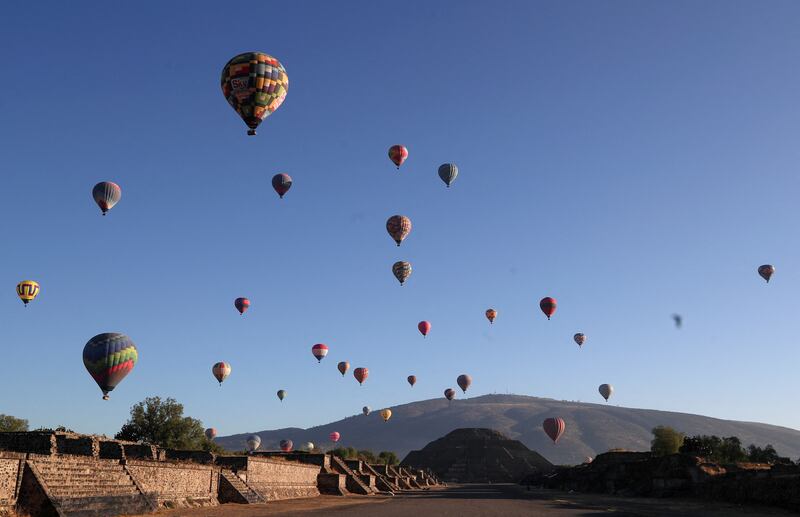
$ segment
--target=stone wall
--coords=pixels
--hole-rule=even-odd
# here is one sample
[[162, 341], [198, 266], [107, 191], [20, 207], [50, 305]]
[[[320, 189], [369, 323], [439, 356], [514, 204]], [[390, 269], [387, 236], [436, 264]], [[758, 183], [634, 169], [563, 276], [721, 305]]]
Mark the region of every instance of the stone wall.
[[164, 451], [166, 460], [183, 461], [205, 464], [214, 464], [216, 457], [216, 455], [212, 453], [204, 451], [183, 450], [165, 449]]
[[55, 434], [56, 446], [56, 454], [63, 454], [98, 457], [99, 451], [98, 439], [96, 437], [83, 435], [61, 434]]
[[158, 460], [158, 452], [156, 447], [151, 445], [131, 443], [119, 442], [122, 445], [124, 457], [128, 459]]
[[20, 478], [20, 470], [24, 465], [24, 454], [14, 453], [0, 453], [0, 508], [7, 506], [11, 506], [16, 503], [18, 487], [18, 482]]
[[125, 464], [127, 470], [143, 492], [160, 506], [169, 508], [174, 507], [206, 506], [218, 504], [217, 497], [219, 471], [213, 467], [205, 465], [136, 460], [128, 459]]
[[246, 475], [245, 479], [248, 485], [258, 492], [266, 500], [271, 500], [318, 496], [317, 477], [320, 471], [318, 466], [311, 464], [306, 464], [281, 458], [255, 457], [248, 457]]
[[55, 453], [56, 447], [54, 434], [50, 432], [4, 432], [0, 434], [0, 450], [49, 455]]

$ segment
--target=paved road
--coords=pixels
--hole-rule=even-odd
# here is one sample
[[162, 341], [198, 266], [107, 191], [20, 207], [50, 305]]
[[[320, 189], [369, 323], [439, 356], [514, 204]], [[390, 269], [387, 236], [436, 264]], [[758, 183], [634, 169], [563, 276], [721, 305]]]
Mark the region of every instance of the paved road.
[[352, 515], [362, 517], [476, 517], [491, 516], [514, 517], [567, 517], [576, 516], [587, 517], [612, 515], [616, 517], [748, 517], [767, 516], [771, 517], [794, 515], [780, 510], [707, 503], [693, 500], [625, 498], [591, 494], [574, 494], [545, 490], [527, 491], [518, 485], [488, 484], [459, 485], [425, 491], [402, 492], [392, 497], [377, 496], [344, 498], [329, 496], [299, 500], [279, 501], [262, 505], [225, 505], [215, 508], [167, 511], [162, 515], [172, 517], [220, 517], [327, 516], [340, 517]]

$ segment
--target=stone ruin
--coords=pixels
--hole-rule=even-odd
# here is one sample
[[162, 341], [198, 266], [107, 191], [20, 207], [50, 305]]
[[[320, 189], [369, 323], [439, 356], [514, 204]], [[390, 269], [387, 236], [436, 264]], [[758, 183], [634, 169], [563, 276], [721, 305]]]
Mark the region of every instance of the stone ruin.
[[0, 433], [0, 516], [22, 514], [32, 517], [105, 517], [156, 512], [161, 509], [202, 506], [214, 506], [227, 503], [254, 504], [284, 499], [318, 496], [322, 493], [338, 495], [390, 493], [405, 489], [424, 489], [439, 483], [437, 476], [428, 471], [369, 465], [360, 461], [344, 461], [329, 454], [314, 454], [299, 452], [259, 452], [246, 456], [221, 456], [206, 452], [163, 449], [152, 445], [114, 440], [103, 437], [61, 432], [34, 432]]
[[532, 473], [548, 473], [554, 470], [553, 465], [538, 453], [530, 450], [519, 441], [509, 439], [497, 431], [483, 428], [461, 428], [453, 431], [443, 437], [431, 442], [422, 449], [410, 452], [400, 464], [412, 467], [428, 469], [446, 481], [469, 483], [486, 482], [508, 482], [517, 483], [524, 477]]

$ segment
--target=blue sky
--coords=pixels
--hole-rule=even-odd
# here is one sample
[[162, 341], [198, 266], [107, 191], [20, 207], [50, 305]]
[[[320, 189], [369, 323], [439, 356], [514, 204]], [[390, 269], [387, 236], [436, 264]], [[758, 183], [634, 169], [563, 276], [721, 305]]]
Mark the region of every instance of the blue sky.
[[[485, 2], [308, 2], [259, 2], [239, 9], [216, 2], [8, 4], [0, 21], [0, 61], [5, 72], [0, 107], [0, 229], [5, 244], [0, 260], [0, 350], [6, 366], [0, 380], [0, 412], [28, 418], [34, 427], [64, 425], [81, 432], [116, 433], [133, 403], [151, 395], [172, 396], [219, 434], [321, 424], [373, 408], [440, 396], [461, 372], [473, 375], [471, 396], [498, 391], [600, 403], [599, 383], [615, 385], [614, 404], [690, 412], [799, 427], [795, 396], [800, 387], [795, 333], [800, 251], [796, 237], [800, 114], [798, 3], [789, 2], [509, 2], [490, 10]], [[219, 72], [230, 57], [252, 49], [280, 58], [291, 80], [287, 100], [252, 139], [220, 93]], [[124, 331], [137, 343], [141, 361], [106, 403], [81, 363], [81, 348], [93, 334]], [[123, 199], [104, 219], [90, 197], [92, 185], [104, 179], [121, 184]], [[384, 231], [385, 219], [396, 212], [410, 216], [415, 228], [399, 250]], [[18, 280], [38, 279], [42, 293], [26, 310], [13, 292]], [[371, 369], [364, 387], [335, 371], [339, 359]], [[269, 186], [276, 172], [289, 172], [295, 185], [281, 202]], [[415, 272], [402, 289], [389, 271], [395, 260], [411, 260]], [[436, 175], [439, 163], [458, 163], [461, 175], [448, 191]], [[395, 142], [407, 145], [411, 156], [398, 173], [385, 153]], [[230, 361], [234, 371], [221, 389], [211, 377], [212, 363]], [[549, 323], [537, 308], [542, 296], [556, 296], [560, 309]], [[328, 343], [332, 351], [320, 366], [309, 353], [314, 342]], [[769, 286], [757, 276], [756, 267], [770, 261], [778, 270]], [[253, 306], [243, 318], [232, 307], [236, 296], [250, 297]], [[424, 341], [415, 327], [422, 318], [432, 321], [432, 333]], [[482, 314], [490, 305], [500, 312], [491, 328]], [[571, 339], [580, 330], [589, 336], [581, 351]], [[684, 329], [675, 330], [670, 314], [684, 314]], [[412, 390], [404, 379], [412, 372], [419, 380]], [[289, 392], [282, 404], [274, 394], [280, 388]]]

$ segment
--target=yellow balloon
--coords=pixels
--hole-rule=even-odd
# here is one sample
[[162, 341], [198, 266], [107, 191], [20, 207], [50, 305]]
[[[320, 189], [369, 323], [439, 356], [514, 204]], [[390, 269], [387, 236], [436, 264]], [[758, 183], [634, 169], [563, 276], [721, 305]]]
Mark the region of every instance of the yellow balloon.
[[35, 281], [29, 280], [24, 280], [17, 285], [17, 293], [19, 297], [23, 302], [26, 305], [36, 297], [40, 293], [40, 288], [39, 284]]
[[382, 409], [380, 413], [381, 416], [385, 422], [389, 420], [390, 419], [392, 415], [392, 411], [389, 409]]

